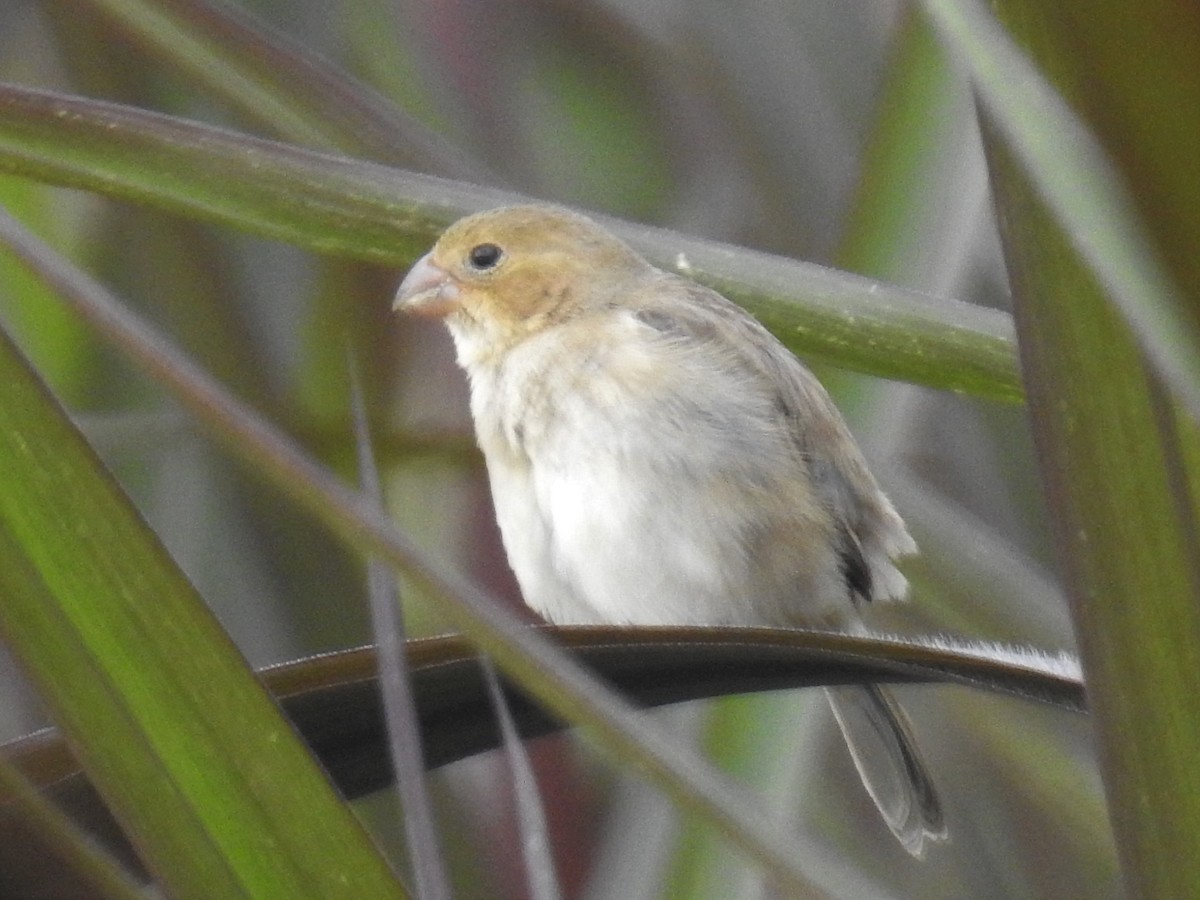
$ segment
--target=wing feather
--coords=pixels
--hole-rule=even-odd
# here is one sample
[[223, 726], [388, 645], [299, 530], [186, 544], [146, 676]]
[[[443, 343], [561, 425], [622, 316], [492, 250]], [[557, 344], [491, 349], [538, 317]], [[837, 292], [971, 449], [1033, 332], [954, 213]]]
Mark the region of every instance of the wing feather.
[[638, 320], [667, 340], [721, 347], [725, 365], [743, 368], [746, 377], [775, 395], [779, 424], [797, 448], [806, 466], [815, 496], [836, 524], [843, 572], [850, 591], [863, 600], [901, 598], [906, 590], [906, 581], [891, 560], [915, 552], [916, 546], [895, 509], [878, 486], [837, 408], [815, 376], [752, 316], [717, 293], [696, 283], [664, 273], [658, 281], [629, 299]]

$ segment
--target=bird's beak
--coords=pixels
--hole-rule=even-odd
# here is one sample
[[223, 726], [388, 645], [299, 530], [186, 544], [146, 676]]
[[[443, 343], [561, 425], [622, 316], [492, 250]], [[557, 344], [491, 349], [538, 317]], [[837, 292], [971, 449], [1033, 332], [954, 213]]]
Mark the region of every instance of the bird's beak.
[[443, 317], [455, 308], [459, 300], [460, 288], [446, 271], [433, 262], [430, 254], [426, 254], [412, 267], [399, 286], [392, 306], [393, 310], [407, 312], [430, 317]]

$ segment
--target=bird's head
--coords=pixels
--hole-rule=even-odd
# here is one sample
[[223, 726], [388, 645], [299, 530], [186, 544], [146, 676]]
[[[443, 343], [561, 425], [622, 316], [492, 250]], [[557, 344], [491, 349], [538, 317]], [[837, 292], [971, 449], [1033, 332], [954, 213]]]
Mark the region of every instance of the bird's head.
[[560, 208], [541, 206], [512, 206], [471, 215], [450, 226], [430, 252], [416, 262], [400, 285], [392, 308], [416, 314], [444, 318], [456, 334], [489, 341], [499, 350], [535, 333], [588, 311], [612, 306], [630, 280], [644, 275], [651, 267], [631, 248], [585, 217]]

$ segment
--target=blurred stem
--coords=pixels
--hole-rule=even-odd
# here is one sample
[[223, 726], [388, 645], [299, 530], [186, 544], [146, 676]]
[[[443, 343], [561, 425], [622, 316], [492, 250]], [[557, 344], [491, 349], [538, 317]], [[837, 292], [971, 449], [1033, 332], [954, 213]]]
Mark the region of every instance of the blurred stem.
[[113, 32], [155, 55], [199, 85], [220, 96], [251, 120], [283, 139], [318, 149], [337, 150], [452, 177], [488, 179], [487, 170], [456, 147], [326, 60], [237, 8], [212, 0], [47, 0], [49, 12], [70, 21], [79, 3], [109, 20]]
[[909, 10], [898, 28], [870, 140], [866, 148], [857, 191], [845, 234], [837, 253], [837, 265], [850, 271], [896, 283], [913, 284], [919, 250], [926, 242], [929, 223], [929, 197], [947, 153], [954, 150], [948, 146], [963, 88], [952, 76], [947, 56], [924, 18]]
[[[343, 254], [382, 263], [405, 264], [424, 252], [447, 224], [470, 211], [528, 200], [518, 195], [313, 153], [131, 108], [0, 85], [0, 169], [155, 205], [328, 253]], [[792, 350], [866, 372], [1012, 402], [1022, 397], [1012, 346], [1011, 322], [1006, 315], [949, 299], [937, 299], [845, 273], [657, 229], [601, 218], [604, 223], [658, 264], [716, 288], [751, 311]]]
[[32, 833], [46, 842], [46, 846], [56, 856], [55, 865], [62, 866], [77, 879], [77, 889], [84, 890], [84, 885], [97, 896], [112, 900], [138, 900], [145, 896], [132, 878], [115, 860], [104, 853], [67, 815], [45, 796], [19, 771], [6, 760], [0, 760], [0, 795], [3, 799], [6, 817], [20, 814]]

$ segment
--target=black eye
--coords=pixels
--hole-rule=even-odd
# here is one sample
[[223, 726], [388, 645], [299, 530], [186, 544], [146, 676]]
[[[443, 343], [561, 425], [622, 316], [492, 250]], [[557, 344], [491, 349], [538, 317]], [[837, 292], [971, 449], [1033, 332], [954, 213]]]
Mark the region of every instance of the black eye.
[[491, 243], [485, 243], [476, 246], [471, 249], [468, 256], [469, 265], [476, 270], [485, 271], [494, 268], [503, 256], [503, 252], [499, 246]]

